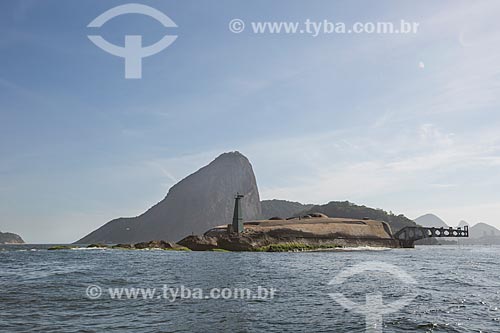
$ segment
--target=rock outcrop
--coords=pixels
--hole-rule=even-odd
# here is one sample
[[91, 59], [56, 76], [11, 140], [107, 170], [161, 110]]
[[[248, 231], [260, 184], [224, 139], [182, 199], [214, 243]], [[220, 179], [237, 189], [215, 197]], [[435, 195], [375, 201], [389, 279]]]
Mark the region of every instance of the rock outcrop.
[[0, 232], [0, 244], [23, 244], [25, 243], [23, 239], [18, 235], [13, 233], [5, 232], [7, 233]]
[[244, 220], [257, 219], [261, 214], [261, 207], [257, 185], [251, 164], [245, 156], [238, 152], [230, 152], [221, 155], [208, 165], [187, 177], [172, 187], [165, 198], [142, 215], [132, 218], [120, 218], [110, 222], [76, 242], [80, 244], [99, 243], [106, 243], [111, 244], [144, 242], [153, 239], [163, 239], [171, 241], [175, 241], [192, 234], [199, 234], [215, 226], [231, 222], [234, 204], [234, 194], [239, 193], [246, 197], [242, 202], [244, 215]]
[[217, 238], [213, 237], [195, 235], [191, 235], [181, 240], [178, 244], [186, 247], [194, 251], [209, 251], [218, 248], [218, 242]]
[[[134, 249], [138, 250], [149, 249], [159, 249], [166, 250], [185, 251], [190, 249], [172, 242], [168, 242], [161, 240], [154, 240], [154, 241], [135, 243], [137, 244], [118, 244], [111, 247], [114, 249], [130, 249], [130, 250]], [[93, 246], [89, 245], [88, 248]]]

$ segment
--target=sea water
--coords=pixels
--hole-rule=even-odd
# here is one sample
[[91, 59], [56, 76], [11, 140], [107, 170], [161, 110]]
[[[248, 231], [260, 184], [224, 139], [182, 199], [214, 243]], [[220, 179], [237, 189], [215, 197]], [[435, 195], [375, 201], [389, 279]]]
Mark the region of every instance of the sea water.
[[[408, 249], [319, 252], [281, 253], [241, 253], [110, 250], [104, 249], [47, 251], [48, 246], [0, 246], [0, 332], [240, 332], [366, 332], [367, 316], [365, 305], [369, 295], [379, 295], [384, 304], [370, 310], [381, 316], [383, 327], [371, 328], [383, 332], [500, 332], [500, 247], [424, 246]], [[259, 290], [274, 291], [274, 296], [241, 298], [210, 295], [211, 289], [230, 290], [245, 288], [255, 293]], [[156, 292], [145, 296], [113, 298], [108, 290], [119, 290], [147, 288]], [[410, 302], [385, 314], [380, 309], [404, 297]], [[350, 309], [340, 302], [339, 294], [358, 305]], [[186, 290], [204, 291], [203, 297], [187, 297]], [[163, 293], [170, 288], [178, 291], [184, 288], [184, 295]]]

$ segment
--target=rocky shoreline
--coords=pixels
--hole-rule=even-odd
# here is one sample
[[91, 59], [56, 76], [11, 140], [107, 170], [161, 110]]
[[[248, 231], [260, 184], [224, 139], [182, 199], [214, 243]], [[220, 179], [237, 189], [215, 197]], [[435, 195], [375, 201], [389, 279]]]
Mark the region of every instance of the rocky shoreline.
[[[91, 249], [110, 249], [133, 250], [147, 250], [156, 249], [160, 250], [183, 251], [190, 251], [190, 249], [175, 243], [161, 240], [155, 240], [153, 241], [136, 243], [134, 244], [117, 244], [113, 245], [105, 244], [99, 244], [99, 243], [87, 245], [87, 246], [83, 248]], [[76, 246], [62, 245], [53, 246], [47, 249], [49, 250], [65, 250], [81, 248], [82, 247]]]

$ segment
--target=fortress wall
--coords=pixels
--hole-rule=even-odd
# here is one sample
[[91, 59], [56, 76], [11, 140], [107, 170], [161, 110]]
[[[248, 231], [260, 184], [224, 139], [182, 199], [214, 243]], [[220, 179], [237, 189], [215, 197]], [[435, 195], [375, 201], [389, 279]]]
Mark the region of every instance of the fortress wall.
[[356, 220], [330, 219], [325, 219], [297, 220], [275, 222], [277, 221], [263, 221], [257, 225], [245, 225], [246, 229], [256, 232], [262, 232], [269, 233], [274, 236], [280, 236], [285, 237], [288, 235], [297, 237], [303, 234], [311, 237], [328, 238], [377, 239], [392, 239], [392, 235], [388, 232], [389, 230], [381, 221], [365, 220]]

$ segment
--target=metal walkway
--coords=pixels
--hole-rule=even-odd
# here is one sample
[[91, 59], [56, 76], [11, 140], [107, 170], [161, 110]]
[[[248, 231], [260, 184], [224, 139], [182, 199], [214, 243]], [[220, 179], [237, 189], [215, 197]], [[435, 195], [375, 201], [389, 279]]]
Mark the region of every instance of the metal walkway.
[[408, 248], [414, 248], [414, 242], [421, 239], [439, 237], [459, 237], [457, 238], [469, 237], [469, 233], [468, 226], [464, 226], [464, 228], [451, 228], [453, 227], [447, 228], [421, 227], [406, 227], [398, 231], [394, 236], [401, 243], [401, 247]]

